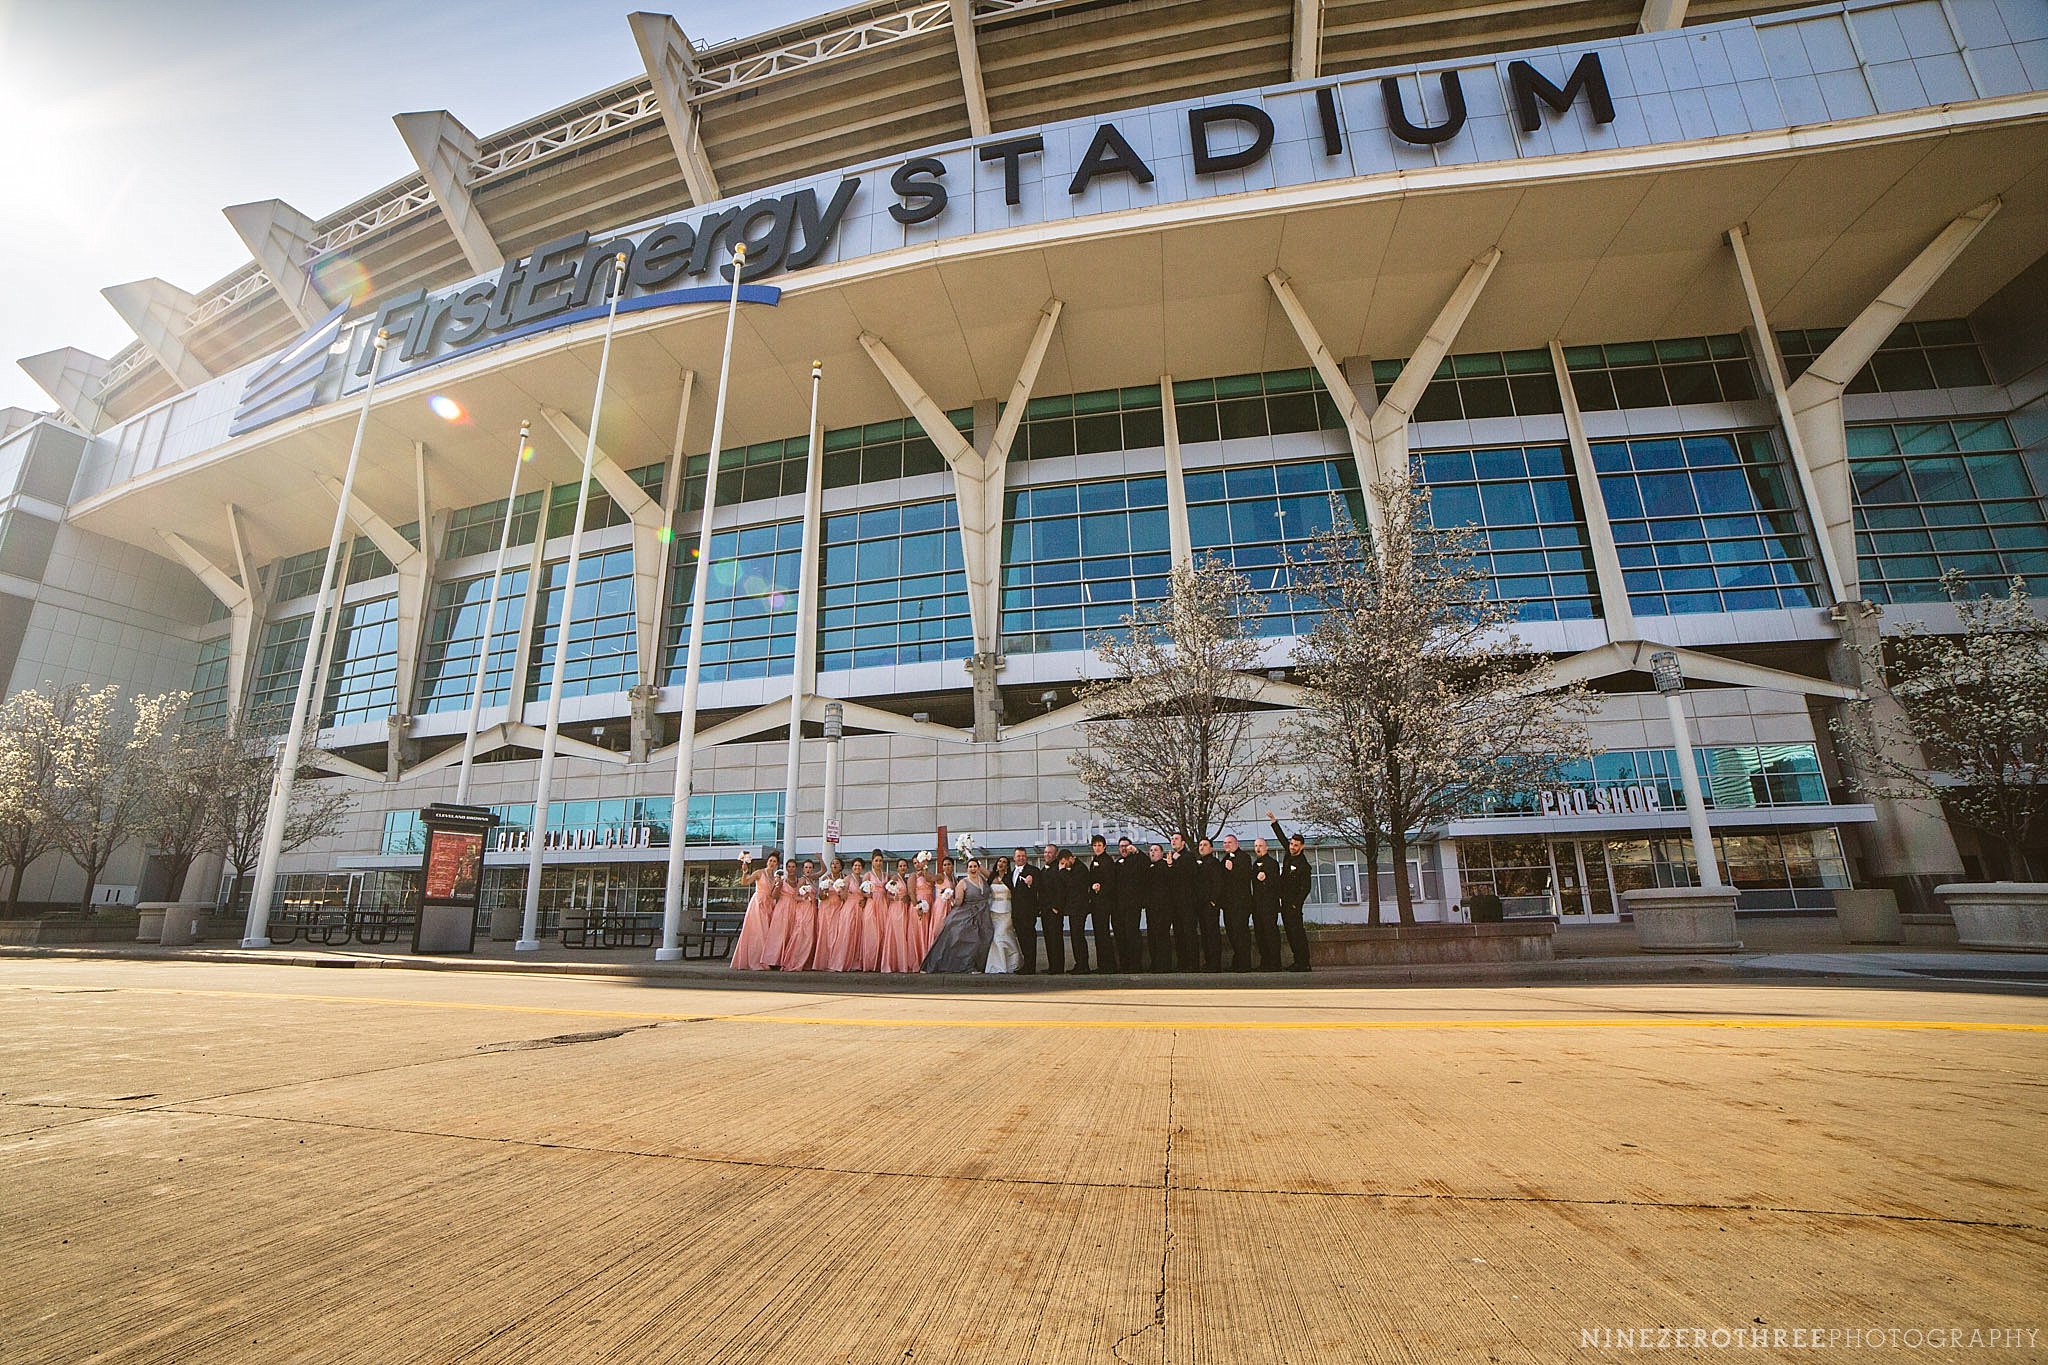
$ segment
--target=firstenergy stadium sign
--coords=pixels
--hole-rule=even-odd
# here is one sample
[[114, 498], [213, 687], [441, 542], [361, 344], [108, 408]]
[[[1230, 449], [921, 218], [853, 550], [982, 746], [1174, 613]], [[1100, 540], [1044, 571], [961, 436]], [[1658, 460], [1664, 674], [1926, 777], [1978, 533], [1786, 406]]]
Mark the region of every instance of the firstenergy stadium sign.
[[[412, 290], [381, 301], [371, 326], [358, 328], [339, 386], [328, 381], [322, 399], [365, 383], [377, 329], [390, 332], [385, 374], [395, 375], [600, 315], [614, 255], [629, 258], [621, 312], [723, 300], [729, 292], [733, 246], [748, 246], [742, 299], [773, 304], [780, 291], [756, 282], [824, 262], [851, 259], [905, 245], [1032, 223], [1258, 189], [1262, 168], [1287, 162], [1289, 182], [1351, 178], [1376, 157], [1359, 144], [1367, 135], [1444, 159], [1485, 160], [1499, 152], [1453, 147], [1475, 117], [1507, 116], [1526, 139], [1579, 105], [1595, 127], [1615, 121], [1615, 108], [1600, 50], [1570, 58], [1542, 57], [1557, 79], [1525, 60], [1362, 78], [1133, 111], [1112, 118], [1072, 121], [962, 144], [621, 231], [567, 233], [489, 275], [441, 291]], [[244, 428], [274, 420], [290, 409], [273, 381]], [[318, 401], [309, 386], [302, 407]]]

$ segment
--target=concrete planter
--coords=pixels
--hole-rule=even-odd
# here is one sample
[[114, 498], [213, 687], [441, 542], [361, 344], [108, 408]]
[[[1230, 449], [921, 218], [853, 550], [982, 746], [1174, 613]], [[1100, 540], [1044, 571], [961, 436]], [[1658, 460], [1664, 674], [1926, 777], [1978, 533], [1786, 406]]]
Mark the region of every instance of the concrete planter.
[[138, 905], [137, 941], [157, 942], [166, 945], [184, 945], [203, 940], [205, 921], [212, 911], [212, 904], [205, 902], [146, 902]]
[[1837, 921], [1845, 940], [1850, 943], [1896, 944], [1903, 941], [1903, 927], [1895, 893], [1880, 889], [1836, 890], [1834, 897]]
[[1970, 884], [1949, 884], [1936, 887], [1936, 894], [1947, 907], [1955, 923], [1959, 942], [1964, 947], [2011, 951], [2048, 951], [2048, 883], [1993, 882]]
[[1312, 935], [1310, 958], [1312, 967], [1395, 966], [1442, 963], [1458, 964], [1552, 960], [1555, 923], [1548, 919], [1476, 924], [1440, 923], [1367, 926], [1348, 925], [1320, 929]]
[[1623, 903], [1632, 913], [1640, 947], [1649, 952], [1719, 952], [1740, 950], [1743, 945], [1736, 935], [1734, 910], [1739, 892], [1732, 888], [1681, 887], [1633, 890], [1622, 893]]

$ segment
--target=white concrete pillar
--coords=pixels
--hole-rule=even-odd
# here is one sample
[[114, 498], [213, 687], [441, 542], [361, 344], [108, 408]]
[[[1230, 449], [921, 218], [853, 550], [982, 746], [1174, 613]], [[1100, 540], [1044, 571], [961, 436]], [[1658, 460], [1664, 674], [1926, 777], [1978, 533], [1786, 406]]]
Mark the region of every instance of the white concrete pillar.
[[17, 364], [52, 400], [67, 419], [82, 431], [95, 432], [105, 425], [105, 411], [98, 397], [112, 363], [107, 359], [76, 348], [61, 348], [20, 359]]
[[1610, 640], [1636, 639], [1637, 632], [1610, 519], [1561, 344], [1553, 339], [1548, 346], [1559, 390], [1575, 479], [1585, 512], [1586, 527], [1607, 635]]
[[207, 383], [215, 374], [188, 349], [185, 341], [191, 330], [190, 315], [199, 307], [197, 298], [159, 278], [150, 278], [104, 288], [100, 291], [157, 362], [168, 372], [181, 389], [191, 389]]
[[310, 245], [319, 228], [316, 220], [278, 199], [228, 206], [222, 211], [271, 282], [277, 297], [302, 327], [311, 327], [325, 315], [331, 305], [320, 296], [306, 268], [310, 258]]
[[704, 206], [722, 197], [717, 176], [702, 142], [701, 125], [690, 93], [697, 71], [694, 48], [672, 15], [641, 12], [628, 15], [628, 22], [659, 105], [666, 130], [693, 203]]
[[504, 263], [504, 255], [487, 223], [479, 212], [471, 192], [471, 167], [480, 157], [479, 139], [447, 110], [397, 114], [393, 119], [432, 195], [472, 270], [480, 274], [498, 270]]

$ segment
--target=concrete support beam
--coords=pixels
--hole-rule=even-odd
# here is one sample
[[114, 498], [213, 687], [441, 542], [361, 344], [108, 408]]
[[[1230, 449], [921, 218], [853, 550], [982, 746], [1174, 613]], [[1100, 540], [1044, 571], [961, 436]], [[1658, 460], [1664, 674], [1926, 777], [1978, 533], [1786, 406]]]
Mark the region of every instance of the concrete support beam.
[[1324, 0], [1294, 0], [1290, 71], [1291, 79], [1298, 82], [1316, 79], [1320, 74]]
[[189, 315], [199, 306], [195, 297], [163, 280], [152, 278], [107, 287], [100, 291], [146, 349], [182, 388], [187, 390], [197, 387], [215, 377], [210, 369], [199, 361], [184, 343], [190, 330]]
[[309, 247], [318, 229], [317, 221], [280, 200], [273, 199], [225, 207], [222, 211], [271, 282], [277, 297], [302, 327], [310, 327], [324, 317], [331, 305], [319, 295], [305, 266], [310, 254]]
[[478, 139], [447, 110], [397, 114], [393, 121], [412, 154], [428, 188], [472, 270], [480, 274], [497, 270], [505, 263], [503, 253], [478, 210], [470, 190], [470, 169], [481, 153]]
[[76, 427], [90, 433], [105, 425], [105, 413], [97, 395], [111, 367], [110, 360], [75, 348], [62, 348], [20, 359], [17, 364], [49, 397], [66, 418]]
[[[194, 547], [180, 534], [159, 529], [158, 535], [175, 556], [229, 612], [230, 628], [227, 690], [230, 725], [239, 717], [247, 689], [254, 644], [265, 606], [245, 568], [240, 582]], [[237, 535], [234, 508], [229, 508], [231, 535]]]
[[690, 95], [697, 72], [694, 49], [675, 19], [671, 15], [637, 12], [628, 16], [628, 23], [641, 54], [647, 74], [658, 99], [663, 121], [693, 202], [701, 206], [722, 198], [716, 173], [703, 146], [700, 123]]
[[1376, 530], [1380, 521], [1380, 510], [1370, 491], [1381, 481], [1375, 464], [1370, 415], [1353, 389], [1339, 359], [1329, 349], [1284, 272], [1276, 270], [1267, 274], [1267, 281], [1344, 422], [1370, 523]]
[[1548, 681], [1557, 685], [1634, 672], [1649, 673], [1651, 655], [1668, 649], [1677, 655], [1686, 678], [1839, 701], [1862, 695], [1856, 687], [1704, 652], [1641, 639], [1623, 639], [1565, 658], [1551, 668]]
[[1549, 346], [1555, 378], [1559, 388], [1575, 478], [1585, 512], [1588, 536], [1605, 625], [1610, 641], [1634, 638], [1635, 625], [1611, 524], [1579, 408], [1561, 346], [1554, 338]]
[[988, 137], [992, 130], [973, 22], [972, 0], [949, 0], [951, 22], [960, 69], [971, 134], [977, 138]]
[[1160, 378], [1167, 487], [1170, 552], [1174, 566], [1184, 568], [1192, 566], [1191, 530], [1186, 497], [1184, 474], [1172, 375], [1168, 374]]
[[1683, 25], [1690, 0], [1645, 0], [1637, 29], [1638, 33], [1655, 33], [1678, 29]]
[[[634, 597], [638, 677], [643, 685], [653, 685], [658, 667], [667, 545], [661, 533], [668, 524], [667, 510], [644, 490], [602, 447], [597, 447], [592, 460], [592, 475], [632, 522]], [[588, 433], [576, 422], [557, 409], [543, 406], [540, 411], [543, 418], [579, 460], [588, 442]]]

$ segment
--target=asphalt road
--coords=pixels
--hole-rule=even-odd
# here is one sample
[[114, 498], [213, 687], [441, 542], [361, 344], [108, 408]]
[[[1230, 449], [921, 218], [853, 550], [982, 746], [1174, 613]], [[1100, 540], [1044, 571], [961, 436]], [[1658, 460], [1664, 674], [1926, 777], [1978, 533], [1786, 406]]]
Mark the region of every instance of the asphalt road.
[[6, 1362], [1217, 1362], [1923, 1358], [1940, 1332], [1976, 1361], [2048, 1358], [2048, 999], [1954, 990], [1738, 984], [1357, 989], [815, 992], [646, 981], [160, 962], [8, 960], [0, 968], [0, 1354]]

